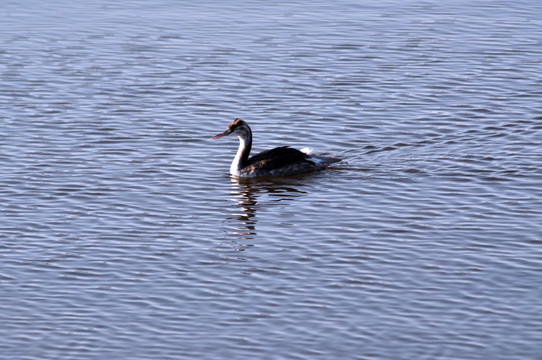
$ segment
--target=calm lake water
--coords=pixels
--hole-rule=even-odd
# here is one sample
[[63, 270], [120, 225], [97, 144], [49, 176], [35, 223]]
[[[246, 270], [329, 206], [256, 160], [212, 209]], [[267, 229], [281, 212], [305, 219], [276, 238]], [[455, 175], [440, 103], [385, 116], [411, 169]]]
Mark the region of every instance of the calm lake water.
[[[22, 1], [3, 1], [0, 8], [0, 359], [542, 359], [542, 1], [496, 1], [247, 1]], [[227, 176], [237, 139], [209, 140], [237, 116], [253, 126], [255, 152], [285, 144], [344, 159], [326, 171], [294, 177], [238, 181]]]

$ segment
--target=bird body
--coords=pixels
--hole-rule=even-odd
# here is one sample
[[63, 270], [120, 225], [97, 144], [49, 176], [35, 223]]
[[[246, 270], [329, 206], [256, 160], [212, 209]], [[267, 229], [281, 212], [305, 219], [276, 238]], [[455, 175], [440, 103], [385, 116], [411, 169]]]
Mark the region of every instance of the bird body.
[[252, 131], [246, 122], [238, 118], [229, 124], [224, 132], [213, 137], [212, 139], [216, 139], [225, 136], [233, 135], [238, 137], [240, 142], [239, 147], [230, 167], [230, 174], [235, 176], [242, 177], [279, 176], [283, 176], [320, 170], [332, 163], [340, 161], [340, 159], [324, 157], [317, 157], [309, 155], [309, 151], [305, 152], [286, 146], [279, 147], [261, 152], [249, 158], [249, 156], [252, 146]]

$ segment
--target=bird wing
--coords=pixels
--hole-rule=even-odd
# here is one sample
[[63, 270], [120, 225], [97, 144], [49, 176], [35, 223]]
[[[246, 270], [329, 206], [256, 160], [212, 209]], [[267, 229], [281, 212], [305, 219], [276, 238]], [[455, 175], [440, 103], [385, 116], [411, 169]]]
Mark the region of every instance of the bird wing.
[[296, 163], [313, 163], [308, 159], [308, 155], [296, 149], [291, 148], [287, 146], [283, 146], [261, 152], [251, 157], [248, 161], [247, 166], [255, 166], [262, 170], [269, 170], [287, 166]]

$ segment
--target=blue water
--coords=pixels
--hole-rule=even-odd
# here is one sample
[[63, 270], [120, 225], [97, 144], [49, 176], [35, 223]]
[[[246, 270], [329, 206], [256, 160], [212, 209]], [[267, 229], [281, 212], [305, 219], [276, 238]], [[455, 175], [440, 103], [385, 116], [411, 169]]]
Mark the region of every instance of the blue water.
[[[309, 2], [205, 1], [41, 2], [29, 0], [1, 2], [0, 11], [0, 359], [542, 359], [542, 3], [538, 1], [363, 1]], [[227, 175], [238, 142], [234, 139], [209, 140], [237, 116], [252, 125], [255, 152], [281, 145], [312, 148], [318, 153], [344, 159], [326, 171], [288, 178], [239, 181]]]

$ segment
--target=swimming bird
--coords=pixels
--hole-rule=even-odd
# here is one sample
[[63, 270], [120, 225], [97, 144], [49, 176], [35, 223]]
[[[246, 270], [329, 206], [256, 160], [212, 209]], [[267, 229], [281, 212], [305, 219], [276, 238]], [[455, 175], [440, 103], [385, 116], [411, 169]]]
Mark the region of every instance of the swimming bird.
[[224, 132], [211, 138], [216, 139], [231, 135], [239, 137], [239, 147], [230, 167], [230, 174], [235, 176], [242, 177], [279, 176], [283, 176], [296, 174], [319, 170], [323, 169], [330, 164], [340, 161], [340, 159], [327, 157], [319, 157], [310, 155], [311, 151], [306, 148], [302, 151], [285, 146], [279, 147], [261, 152], [249, 158], [249, 156], [252, 146], [252, 131], [248, 124], [237, 117], [233, 122], [229, 124]]

